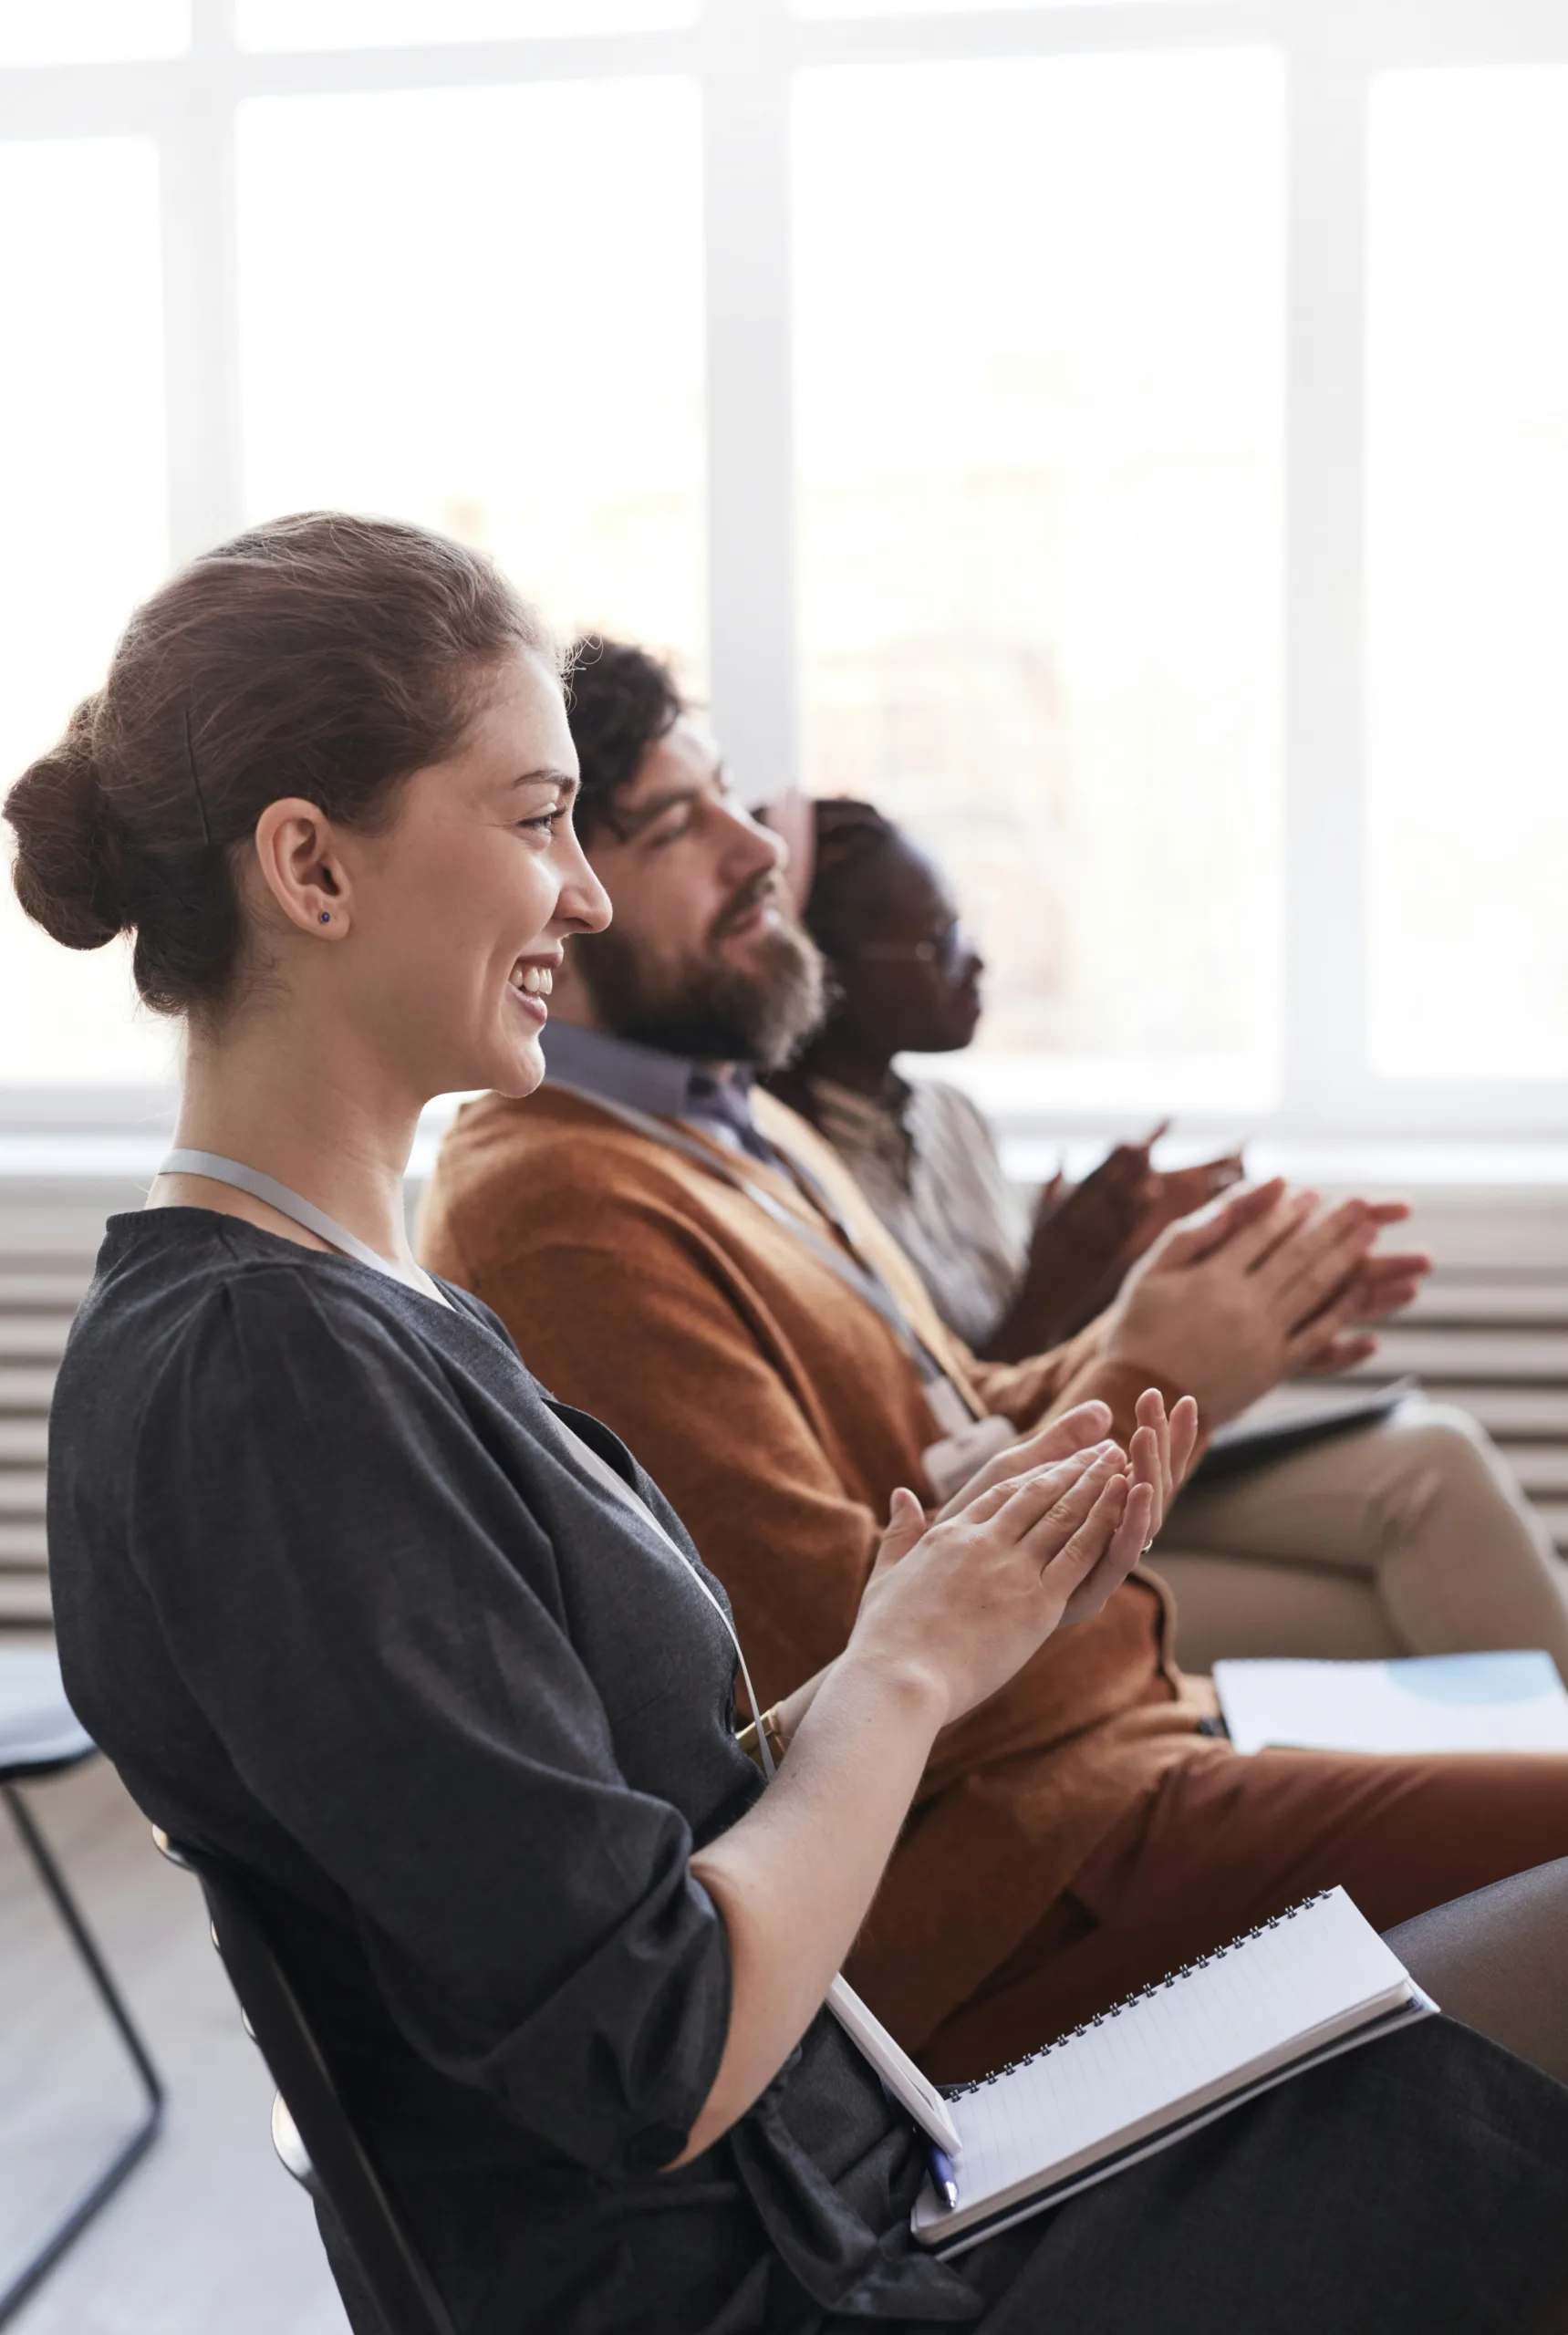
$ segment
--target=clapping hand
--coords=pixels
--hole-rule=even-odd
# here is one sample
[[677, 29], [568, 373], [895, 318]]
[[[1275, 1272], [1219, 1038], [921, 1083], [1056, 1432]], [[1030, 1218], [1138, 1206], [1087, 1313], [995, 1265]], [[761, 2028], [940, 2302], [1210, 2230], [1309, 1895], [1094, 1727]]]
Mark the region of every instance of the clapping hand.
[[1236, 1197], [1209, 1220], [1170, 1230], [1135, 1271], [1108, 1321], [1105, 1353], [1193, 1391], [1206, 1417], [1216, 1425], [1234, 1416], [1287, 1375], [1346, 1368], [1376, 1350], [1366, 1326], [1409, 1302], [1431, 1263], [1423, 1253], [1373, 1254], [1380, 1232], [1409, 1215], [1404, 1203], [1352, 1199], [1326, 1211], [1314, 1192], [1290, 1193], [1278, 1179]]
[[[1154, 1498], [1150, 1540], [1158, 1534], [1191, 1460], [1199, 1428], [1198, 1405], [1189, 1396], [1179, 1401], [1168, 1417], [1163, 1397], [1152, 1387], [1139, 1396], [1135, 1414], [1137, 1423], [1127, 1451], [1128, 1472], [1133, 1482], [1147, 1481]], [[1074, 1407], [994, 1455], [939, 1512], [938, 1522], [958, 1515], [979, 1494], [1002, 1482], [1059, 1461], [1106, 1437], [1113, 1419], [1109, 1406], [1096, 1399]]]
[[929, 1525], [916, 1496], [906, 1489], [894, 1492], [890, 1516], [857, 1617], [850, 1651], [875, 1647], [879, 1659], [939, 1684], [948, 1723], [999, 1690], [1058, 1626], [1096, 1614], [1133, 1568], [1149, 1539], [1154, 1503], [1152, 1456], [1137, 1483], [1120, 1447], [1103, 1441], [972, 1492], [961, 1507]]
[[1155, 1170], [1151, 1153], [1169, 1123], [1162, 1123], [1139, 1143], [1118, 1145], [1075, 1186], [1059, 1175], [1044, 1189], [1036, 1212], [1028, 1271], [1034, 1300], [1033, 1344], [1041, 1349], [1104, 1309], [1111, 1302], [1128, 1271], [1169, 1225], [1206, 1207], [1241, 1178], [1245, 1169], [1240, 1154], [1229, 1154], [1183, 1169]]

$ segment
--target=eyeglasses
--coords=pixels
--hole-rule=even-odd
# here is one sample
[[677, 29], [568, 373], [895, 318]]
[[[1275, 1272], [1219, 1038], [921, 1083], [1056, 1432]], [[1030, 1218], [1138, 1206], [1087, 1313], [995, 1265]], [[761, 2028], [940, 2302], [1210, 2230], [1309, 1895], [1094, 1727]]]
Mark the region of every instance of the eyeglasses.
[[914, 942], [866, 942], [842, 953], [853, 962], [919, 962], [935, 966], [950, 980], [966, 959], [974, 953], [973, 942], [960, 918], [954, 918], [940, 934]]

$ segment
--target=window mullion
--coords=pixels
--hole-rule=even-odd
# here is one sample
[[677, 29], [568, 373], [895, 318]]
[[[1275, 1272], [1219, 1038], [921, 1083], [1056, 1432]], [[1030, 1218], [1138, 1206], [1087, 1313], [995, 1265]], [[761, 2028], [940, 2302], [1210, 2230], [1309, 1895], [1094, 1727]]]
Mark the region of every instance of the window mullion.
[[235, 88], [232, 64], [232, 0], [192, 0], [192, 51], [184, 72], [182, 99], [170, 115], [161, 141], [166, 378], [169, 448], [171, 557], [176, 565], [234, 531], [242, 520], [235, 177]]
[[1295, 11], [1304, 36], [1292, 43], [1288, 99], [1287, 503], [1285, 791], [1283, 837], [1283, 1104], [1288, 1121], [1344, 1124], [1348, 1096], [1363, 1085], [1366, 1053], [1365, 653], [1365, 323], [1367, 82], [1361, 67], [1325, 57], [1311, 38], [1312, 0]]
[[711, 0], [703, 30], [707, 393], [707, 513], [711, 700], [714, 723], [742, 794], [753, 802], [768, 799], [796, 780], [798, 761], [789, 201], [790, 95], [786, 27], [776, 0]]

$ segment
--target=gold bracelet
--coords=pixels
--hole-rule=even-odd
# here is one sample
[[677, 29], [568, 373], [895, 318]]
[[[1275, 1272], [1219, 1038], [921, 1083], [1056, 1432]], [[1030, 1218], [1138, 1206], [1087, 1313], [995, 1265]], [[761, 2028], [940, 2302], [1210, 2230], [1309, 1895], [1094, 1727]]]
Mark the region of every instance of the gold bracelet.
[[763, 1712], [759, 1720], [750, 1722], [737, 1733], [736, 1740], [742, 1749], [766, 1773], [766, 1764], [762, 1756], [759, 1731], [771, 1754], [774, 1768], [783, 1761], [787, 1747], [787, 1738], [784, 1732], [776, 1705]]

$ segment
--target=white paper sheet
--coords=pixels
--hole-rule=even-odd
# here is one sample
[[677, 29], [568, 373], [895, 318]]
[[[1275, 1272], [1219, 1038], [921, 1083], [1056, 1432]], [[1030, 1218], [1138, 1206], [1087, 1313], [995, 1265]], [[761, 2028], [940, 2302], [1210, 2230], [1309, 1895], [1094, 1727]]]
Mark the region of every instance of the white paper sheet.
[[1236, 1750], [1249, 1755], [1267, 1746], [1378, 1753], [1568, 1750], [1568, 1697], [1549, 1655], [1536, 1651], [1484, 1653], [1376, 1662], [1285, 1660], [1220, 1661], [1214, 1666], [1214, 1680]]

